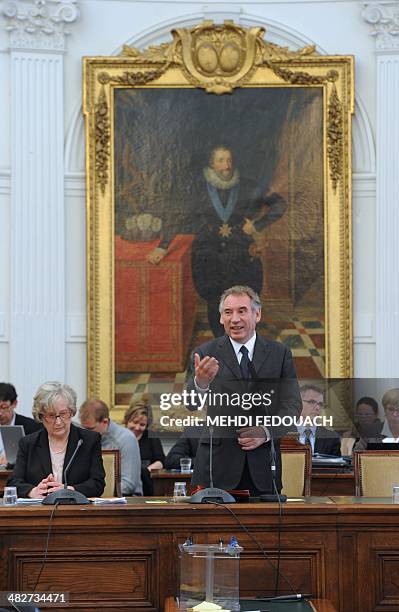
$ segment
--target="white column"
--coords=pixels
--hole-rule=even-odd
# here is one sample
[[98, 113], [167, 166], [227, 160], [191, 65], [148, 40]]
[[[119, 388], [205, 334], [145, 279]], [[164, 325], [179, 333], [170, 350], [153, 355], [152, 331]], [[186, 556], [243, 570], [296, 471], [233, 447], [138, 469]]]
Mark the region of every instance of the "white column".
[[371, 35], [375, 37], [377, 77], [376, 104], [377, 111], [376, 140], [377, 163], [376, 174], [376, 375], [380, 378], [399, 378], [399, 255], [398, 251], [399, 223], [399, 165], [398, 154], [399, 132], [399, 2], [371, 2], [364, 5], [363, 17], [367, 23], [371, 25]]
[[28, 413], [31, 409], [33, 392], [45, 380], [64, 380], [65, 372], [65, 256], [63, 120], [63, 57], [65, 45], [65, 23], [74, 21], [78, 14], [75, 0], [20, 0], [6, 3], [3, 9], [10, 35], [11, 121], [11, 258], [10, 357], [9, 378], [18, 391], [22, 411]]

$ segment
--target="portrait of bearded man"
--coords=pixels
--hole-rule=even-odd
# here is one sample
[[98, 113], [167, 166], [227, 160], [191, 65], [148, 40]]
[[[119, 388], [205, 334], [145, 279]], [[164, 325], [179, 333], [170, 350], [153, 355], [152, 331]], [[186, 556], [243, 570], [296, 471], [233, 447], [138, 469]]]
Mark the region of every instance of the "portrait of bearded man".
[[[220, 296], [227, 287], [234, 285], [249, 285], [259, 294], [263, 288], [263, 265], [256, 248], [255, 237], [269, 225], [279, 219], [284, 213], [287, 207], [285, 199], [271, 187], [262, 193], [255, 181], [241, 176], [239, 170], [234, 164], [233, 150], [224, 145], [217, 145], [211, 151], [208, 163], [198, 181], [193, 181], [189, 188], [190, 216], [184, 215], [184, 226], [180, 232], [195, 235], [192, 247], [192, 274], [196, 292], [207, 302], [208, 320], [215, 338], [223, 334], [218, 307]], [[177, 232], [168, 232], [168, 224], [164, 221], [164, 231], [160, 244], [148, 255], [148, 261], [156, 266], [166, 255], [169, 244]]]

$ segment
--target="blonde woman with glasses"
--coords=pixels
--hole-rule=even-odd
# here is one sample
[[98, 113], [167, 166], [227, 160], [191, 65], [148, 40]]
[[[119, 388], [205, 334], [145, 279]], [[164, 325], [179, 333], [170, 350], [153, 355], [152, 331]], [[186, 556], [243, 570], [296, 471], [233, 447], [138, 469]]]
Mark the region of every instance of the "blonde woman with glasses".
[[76, 413], [76, 393], [70, 386], [55, 382], [47, 382], [40, 386], [34, 397], [34, 402], [32, 412], [35, 419], [43, 424], [43, 429], [21, 439], [14, 471], [7, 484], [16, 486], [19, 497], [44, 498], [51, 492], [63, 488], [65, 480], [64, 470], [76, 449], [77, 453], [69, 468], [66, 478], [68, 488], [79, 492], [88, 497], [101, 495], [104, 489], [104, 481], [105, 475], [102, 460], [100, 434], [82, 429], [72, 424], [72, 418]]

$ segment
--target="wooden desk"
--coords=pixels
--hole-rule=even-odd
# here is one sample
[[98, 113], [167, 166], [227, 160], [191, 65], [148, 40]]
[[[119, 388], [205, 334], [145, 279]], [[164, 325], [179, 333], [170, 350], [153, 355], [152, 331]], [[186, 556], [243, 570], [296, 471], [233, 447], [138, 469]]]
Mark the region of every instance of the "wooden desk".
[[[310, 603], [312, 607], [315, 612], [336, 612], [336, 610], [328, 600], [322, 599], [315, 599], [308, 603]], [[173, 597], [171, 597], [166, 599], [165, 608], [165, 612], [179, 612], [182, 610], [177, 607], [177, 603]], [[268, 603], [267, 606], [273, 612], [276, 610], [276, 612], [287, 612], [282, 608], [281, 604], [275, 605], [274, 609], [272, 604]], [[285, 609], [290, 610], [290, 604], [288, 601]], [[292, 601], [291, 603], [291, 609], [292, 607]], [[257, 607], [254, 605], [254, 609]]]
[[163, 469], [161, 470], [152, 470], [150, 474], [153, 482], [154, 492], [154, 496], [161, 497], [170, 497], [173, 495], [174, 483], [176, 481], [182, 481], [186, 482], [188, 494], [192, 492], [191, 481], [192, 474], [183, 474], [178, 471], [172, 471]]
[[[327, 471], [325, 472], [312, 473], [311, 488], [311, 494], [314, 496], [353, 496], [355, 492], [354, 477], [353, 473], [332, 473]], [[169, 497], [173, 495], [173, 486], [175, 481], [186, 481], [189, 493], [191, 491], [190, 483], [191, 479], [191, 475], [183, 474], [179, 472], [172, 472], [165, 470], [155, 470], [151, 472], [151, 477], [153, 481], [155, 496], [165, 496]]]
[[[226, 508], [206, 505], [172, 504], [148, 504], [136, 497], [125, 506], [60, 506], [54, 514], [47, 560], [38, 585], [37, 591], [70, 591], [69, 611], [122, 610], [140, 612], [164, 611], [165, 600], [178, 592], [178, 569], [177, 546], [190, 534], [197, 543], [217, 542], [221, 537], [225, 542], [234, 534], [244, 549], [240, 562], [240, 585], [242, 598], [274, 592], [275, 571], [253, 540], [239, 526], [236, 519]], [[396, 577], [399, 573], [399, 508], [387, 501], [338, 497], [334, 498], [307, 498], [304, 502], [284, 504], [281, 520], [281, 570], [297, 591], [313, 593], [316, 598], [327, 599], [340, 612], [366, 612], [377, 611], [396, 612], [399, 608], [399, 584]], [[8, 508], [0, 505], [0, 591], [14, 590], [29, 591], [33, 589], [41, 566], [52, 507], [38, 506]], [[229, 507], [262, 546], [271, 562], [277, 563], [279, 511], [277, 504], [236, 504]], [[289, 592], [281, 578], [280, 593]]]
[[317, 472], [312, 472], [311, 487], [311, 494], [314, 496], [355, 496], [355, 485], [353, 472], [340, 473], [336, 473], [329, 471], [322, 471], [320, 467]]

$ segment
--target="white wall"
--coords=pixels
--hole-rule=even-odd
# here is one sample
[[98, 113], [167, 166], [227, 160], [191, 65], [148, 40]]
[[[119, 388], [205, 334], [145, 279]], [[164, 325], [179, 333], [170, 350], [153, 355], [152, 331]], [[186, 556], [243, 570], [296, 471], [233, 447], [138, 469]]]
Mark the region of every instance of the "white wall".
[[[78, 0], [80, 14], [68, 27], [70, 33], [67, 38], [64, 58], [65, 200], [65, 345], [65, 367], [64, 380], [78, 389], [79, 401], [85, 397], [86, 381], [86, 351], [85, 320], [86, 314], [84, 156], [83, 121], [80, 112], [82, 93], [82, 55], [112, 55], [125, 43], [142, 47], [169, 39], [168, 33], [174, 25], [189, 26], [206, 17], [221, 21], [228, 16], [245, 25], [261, 24], [266, 26], [268, 40], [295, 48], [310, 43], [316, 43], [320, 52], [328, 54], [353, 54], [356, 59], [355, 77], [357, 102], [354, 123], [354, 177], [353, 192], [354, 290], [355, 376], [371, 377], [376, 375], [376, 238], [375, 234], [376, 210], [375, 154], [376, 122], [376, 67], [375, 40], [370, 34], [370, 27], [362, 17], [363, 3], [338, 1], [244, 2], [215, 3], [211, 0], [207, 2], [157, 1]], [[17, 373], [10, 371], [9, 329], [12, 306], [10, 302], [10, 236], [13, 230], [10, 226], [10, 177], [11, 157], [9, 127], [11, 121], [9, 36], [4, 27], [0, 31], [0, 70], [2, 86], [0, 93], [1, 138], [0, 143], [0, 379], [17, 382]], [[30, 390], [42, 381], [32, 380], [22, 386], [25, 394], [21, 398], [21, 412], [30, 413]], [[28, 0], [21, 0], [18, 4], [26, 5]], [[3, 18], [3, 26], [10, 22]]]

